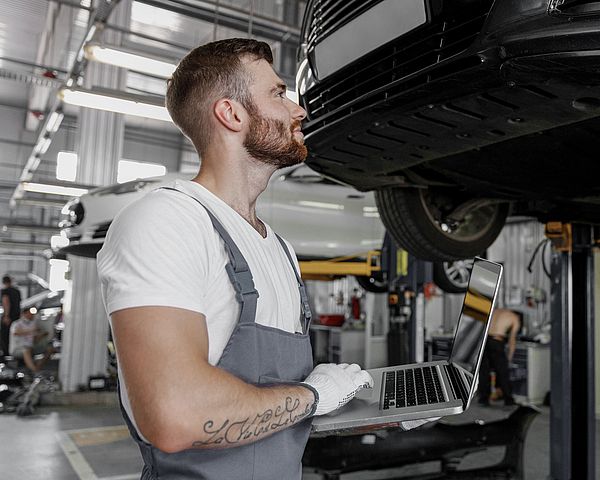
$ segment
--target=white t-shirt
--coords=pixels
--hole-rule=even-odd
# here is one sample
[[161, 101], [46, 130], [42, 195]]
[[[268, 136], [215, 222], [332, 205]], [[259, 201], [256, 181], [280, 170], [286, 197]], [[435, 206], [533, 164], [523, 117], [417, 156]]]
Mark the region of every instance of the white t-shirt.
[[[179, 192], [157, 189], [123, 209], [113, 220], [104, 244], [97, 257], [97, 265], [105, 307], [108, 315], [121, 309], [143, 306], [171, 306], [202, 313], [206, 318], [209, 342], [209, 364], [217, 364], [238, 320], [239, 306], [225, 267], [229, 260], [220, 237], [214, 228], [205, 209], [190, 197]], [[290, 332], [302, 332], [300, 320], [300, 298], [296, 278], [286, 254], [270, 227], [266, 225], [267, 237], [263, 238], [246, 220], [219, 198], [196, 182], [177, 180], [172, 186], [198, 199], [217, 217], [238, 247], [248, 264], [259, 294], [256, 315], [256, 323]], [[122, 400], [129, 417], [133, 420], [125, 385], [121, 384]], [[298, 270], [298, 266], [292, 246], [286, 242]]]
[[[29, 320], [22, 317], [21, 318], [13, 322], [10, 327], [9, 335], [10, 354], [13, 355], [20, 352], [25, 349], [33, 347], [35, 334], [38, 327], [35, 319]], [[25, 335], [14, 335], [18, 329], [21, 333], [28, 333]]]

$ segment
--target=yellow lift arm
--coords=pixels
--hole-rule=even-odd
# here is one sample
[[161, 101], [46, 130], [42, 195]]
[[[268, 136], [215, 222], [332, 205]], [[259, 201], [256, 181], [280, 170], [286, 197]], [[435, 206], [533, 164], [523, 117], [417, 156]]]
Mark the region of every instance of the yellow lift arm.
[[381, 271], [381, 252], [376, 249], [366, 252], [350, 256], [340, 257], [328, 260], [318, 261], [299, 261], [302, 278], [306, 280], [330, 280], [334, 278], [350, 275], [363, 276], [370, 276], [375, 272]]

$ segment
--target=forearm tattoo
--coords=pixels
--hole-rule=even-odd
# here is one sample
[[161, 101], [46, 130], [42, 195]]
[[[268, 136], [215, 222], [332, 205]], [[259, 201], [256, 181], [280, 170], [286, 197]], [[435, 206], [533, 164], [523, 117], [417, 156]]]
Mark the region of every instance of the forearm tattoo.
[[293, 425], [305, 418], [310, 414], [312, 407], [311, 403], [303, 408], [299, 399], [287, 396], [283, 406], [278, 406], [275, 410], [269, 409], [252, 417], [248, 417], [242, 420], [234, 421], [227, 419], [219, 425], [212, 420], [207, 421], [203, 427], [204, 433], [208, 435], [207, 440], [195, 441], [191, 446], [198, 448], [210, 446], [219, 446], [224, 447], [239, 444], [240, 442], [257, 440], [266, 433]]

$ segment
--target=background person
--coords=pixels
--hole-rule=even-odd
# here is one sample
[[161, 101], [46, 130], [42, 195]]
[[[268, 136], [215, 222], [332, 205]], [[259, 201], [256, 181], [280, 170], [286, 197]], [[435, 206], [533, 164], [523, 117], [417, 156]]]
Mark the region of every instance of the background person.
[[[491, 390], [491, 384], [490, 373], [493, 369], [496, 373], [496, 386], [502, 389], [505, 405], [514, 405], [515, 401], [512, 395], [512, 388], [509, 373], [509, 364], [512, 360], [516, 346], [516, 338], [521, 325], [520, 315], [509, 309], [496, 309], [492, 317], [480, 370], [479, 397], [479, 403], [483, 405], [489, 405]], [[508, 342], [508, 356], [505, 348]]]
[[21, 313], [21, 309], [20, 305], [21, 301], [21, 295], [19, 290], [12, 285], [12, 281], [10, 276], [6, 275], [3, 278], [3, 286], [1, 293], [3, 312], [2, 319], [0, 323], [0, 346], [3, 355], [8, 355], [10, 348], [10, 328], [12, 323], [20, 318]]
[[[53, 349], [48, 343], [48, 333], [39, 328], [35, 316], [30, 309], [24, 309], [20, 318], [12, 323], [10, 331], [11, 346], [10, 349], [10, 355], [23, 360], [28, 369], [35, 373], [39, 372], [43, 366], [51, 356]], [[44, 357], [36, 362], [33, 357], [44, 352]]]

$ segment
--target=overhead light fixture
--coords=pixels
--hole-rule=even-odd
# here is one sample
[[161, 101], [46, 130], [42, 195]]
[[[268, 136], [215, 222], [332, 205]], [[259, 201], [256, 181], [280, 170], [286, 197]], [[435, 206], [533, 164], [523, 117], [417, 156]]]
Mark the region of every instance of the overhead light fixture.
[[36, 193], [49, 194], [78, 197], [88, 192], [88, 189], [79, 188], [37, 183], [29, 182], [23, 182], [22, 185], [23, 190], [30, 192]]
[[[122, 68], [163, 78], [170, 78], [178, 65], [173, 63], [148, 56], [142, 53], [136, 52], [119, 47], [102, 45], [95, 43], [88, 43], [84, 48], [85, 56], [88, 60], [115, 66]], [[288, 98], [298, 104], [298, 95], [296, 91], [288, 89], [286, 92]]]
[[51, 133], [57, 132], [64, 118], [64, 114], [60, 111], [57, 110], [52, 113], [46, 125], [46, 130]]
[[143, 54], [127, 50], [119, 47], [98, 45], [100, 44], [91, 43], [84, 46], [85, 57], [89, 60], [111, 65], [164, 78], [169, 78], [177, 66], [172, 63], [147, 56]]
[[35, 146], [33, 151], [33, 155], [38, 157], [45, 154], [49, 148], [51, 143], [51, 138], [47, 136], [46, 136], [39, 139], [37, 144]]
[[59, 96], [65, 103], [78, 106], [149, 118], [165, 121], [172, 121], [167, 110], [162, 104], [160, 99], [111, 90], [89, 90], [74, 88], [65, 88], [59, 91]]

